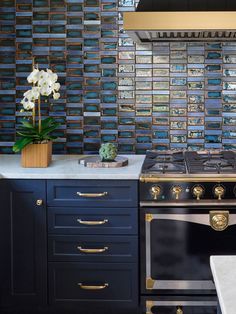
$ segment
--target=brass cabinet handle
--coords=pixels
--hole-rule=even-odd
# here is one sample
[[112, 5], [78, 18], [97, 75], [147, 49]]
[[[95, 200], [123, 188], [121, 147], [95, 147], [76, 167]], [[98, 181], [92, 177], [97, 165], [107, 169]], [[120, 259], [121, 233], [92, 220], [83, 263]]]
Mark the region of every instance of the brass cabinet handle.
[[78, 283], [78, 285], [81, 289], [86, 290], [102, 290], [108, 287], [109, 286], [108, 283], [106, 283], [103, 285], [97, 285], [99, 286], [91, 285], [85, 285], [81, 283]]
[[96, 198], [103, 197], [109, 194], [107, 193], [109, 192], [94, 193], [87, 193], [77, 192], [76, 194], [81, 197], [90, 198]]
[[228, 227], [229, 223], [229, 211], [210, 211], [210, 224], [212, 228], [216, 231], [223, 231]]
[[78, 245], [77, 249], [82, 252], [85, 253], [90, 253], [88, 254], [93, 253], [93, 254], [96, 253], [102, 253], [108, 250], [108, 247], [106, 247], [98, 249], [93, 249], [83, 248], [79, 246]]
[[177, 307], [176, 314], [184, 314], [184, 313], [181, 307]]
[[102, 221], [84, 221], [80, 219], [77, 219], [77, 222], [84, 225], [89, 225], [93, 226], [98, 225], [102, 225], [108, 223], [108, 219], [106, 219]]
[[38, 199], [36, 202], [37, 207], [38, 206], [42, 206], [43, 204], [43, 200], [42, 199]]

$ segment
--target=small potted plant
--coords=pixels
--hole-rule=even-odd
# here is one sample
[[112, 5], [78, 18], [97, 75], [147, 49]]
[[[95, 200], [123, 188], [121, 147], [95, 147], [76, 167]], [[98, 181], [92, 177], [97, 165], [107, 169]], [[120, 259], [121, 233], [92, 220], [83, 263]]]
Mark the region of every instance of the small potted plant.
[[16, 141], [13, 147], [14, 152], [21, 152], [21, 165], [24, 167], [47, 167], [51, 161], [52, 155], [52, 140], [56, 138], [50, 134], [60, 125], [51, 116], [42, 120], [41, 111], [41, 97], [48, 97], [52, 95], [55, 100], [59, 99], [60, 95], [59, 91], [60, 87], [60, 83], [57, 82], [58, 78], [57, 74], [52, 72], [50, 69], [44, 70], [39, 70], [38, 67], [33, 65], [33, 70], [27, 78], [28, 83], [33, 84], [32, 88], [24, 93], [24, 97], [21, 102], [25, 111], [32, 111], [31, 117], [22, 121], [17, 134], [19, 137]]
[[115, 159], [117, 155], [117, 148], [114, 144], [110, 143], [106, 143], [102, 144], [99, 150], [99, 152], [100, 158], [102, 162], [113, 162]]

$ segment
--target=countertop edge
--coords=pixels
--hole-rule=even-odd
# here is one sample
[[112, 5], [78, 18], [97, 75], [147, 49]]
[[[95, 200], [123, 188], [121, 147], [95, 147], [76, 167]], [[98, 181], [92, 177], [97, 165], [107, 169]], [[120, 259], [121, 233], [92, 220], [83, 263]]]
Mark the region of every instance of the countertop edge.
[[[236, 256], [210, 256], [210, 264], [212, 272], [219, 301], [221, 309], [222, 314], [235, 314], [236, 303], [235, 294], [234, 290], [236, 285]], [[233, 277], [234, 281], [232, 282], [228, 279], [232, 279]], [[229, 267], [233, 265], [235, 267]]]

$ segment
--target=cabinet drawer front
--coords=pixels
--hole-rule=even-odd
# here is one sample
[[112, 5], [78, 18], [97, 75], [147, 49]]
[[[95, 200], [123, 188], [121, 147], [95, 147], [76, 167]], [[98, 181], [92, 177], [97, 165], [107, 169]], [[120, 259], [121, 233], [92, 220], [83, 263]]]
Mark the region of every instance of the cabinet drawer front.
[[48, 180], [47, 190], [48, 196], [47, 200], [49, 206], [82, 206], [105, 207], [109, 207], [113, 206], [120, 207], [133, 207], [137, 206], [138, 202], [137, 187], [138, 183], [135, 181], [96, 180]]
[[50, 303], [71, 302], [71, 303], [85, 301], [101, 301], [105, 302], [109, 301], [118, 302], [137, 303], [138, 295], [138, 285], [137, 281], [138, 276], [136, 264], [130, 263], [131, 264], [107, 263], [104, 264], [100, 263], [49, 263], [49, 291]]
[[112, 208], [108, 209], [104, 208], [103, 209], [97, 208], [82, 208], [78, 209], [74, 208], [58, 207], [48, 207], [48, 229], [49, 233], [60, 234], [137, 234], [137, 208]]
[[137, 258], [138, 238], [135, 236], [88, 236], [90, 235], [82, 236], [60, 236], [50, 235], [49, 237], [48, 256], [50, 261], [77, 261], [84, 262], [88, 261], [93, 262], [136, 262]]
[[218, 310], [218, 305], [216, 297], [212, 297], [210, 296], [206, 297], [202, 296], [200, 297], [196, 296], [170, 297], [157, 296], [159, 297], [143, 298], [146, 300], [142, 300], [143, 306], [142, 305], [143, 310], [143, 314], [174, 314], [178, 313], [191, 314], [215, 314], [219, 313]]

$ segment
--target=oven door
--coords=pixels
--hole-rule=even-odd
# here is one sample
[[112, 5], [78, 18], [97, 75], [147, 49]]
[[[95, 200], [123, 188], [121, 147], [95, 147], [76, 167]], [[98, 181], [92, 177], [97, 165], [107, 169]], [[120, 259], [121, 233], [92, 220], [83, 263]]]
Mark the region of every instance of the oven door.
[[211, 273], [209, 259], [211, 255], [236, 255], [236, 208], [218, 208], [217, 209], [211, 208], [141, 208], [141, 260], [142, 276], [142, 293], [148, 293], [165, 291], [167, 292], [178, 293], [182, 290], [190, 290], [191, 293], [214, 293], [215, 289]]

